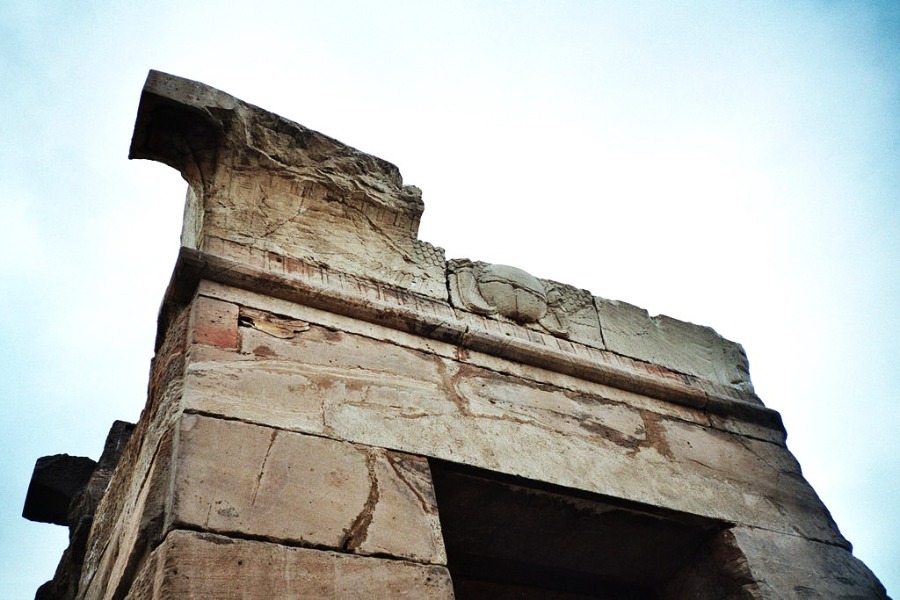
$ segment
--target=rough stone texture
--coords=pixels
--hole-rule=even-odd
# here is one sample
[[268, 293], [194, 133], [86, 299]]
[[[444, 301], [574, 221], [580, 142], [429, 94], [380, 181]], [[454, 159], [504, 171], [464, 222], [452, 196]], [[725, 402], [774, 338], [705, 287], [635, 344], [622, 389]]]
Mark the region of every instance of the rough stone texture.
[[138, 577], [128, 598], [144, 600], [177, 598], [218, 599], [271, 598], [369, 598], [452, 599], [454, 594], [446, 567], [367, 557], [239, 539], [205, 533], [177, 530], [170, 533], [163, 544], [157, 548]]
[[595, 298], [599, 312], [601, 325], [607, 348], [615, 352], [664, 366], [673, 370], [743, 389], [752, 392], [747, 359], [742, 347], [719, 336], [713, 329], [684, 322], [662, 315], [650, 318], [648, 311], [624, 302]]
[[87, 483], [97, 464], [94, 460], [86, 457], [77, 457], [64, 454], [40, 457], [36, 462], [27, 493], [22, 515], [24, 518], [34, 521], [63, 525], [68, 524], [68, 509], [73, 498]]
[[[162, 306], [146, 407], [95, 512], [80, 572], [68, 575], [67, 594], [86, 599], [198, 597], [452, 597], [443, 533], [432, 479], [452, 468], [489, 471], [501, 485], [491, 493], [515, 503], [514, 519], [487, 503], [478, 526], [466, 525], [466, 510], [485, 500], [463, 485], [447, 496], [448, 544], [468, 558], [489, 551], [500, 571], [519, 580], [501, 581], [464, 568], [460, 580], [487, 594], [540, 594], [535, 578], [566, 572], [646, 597], [884, 597], [877, 580], [856, 558], [786, 447], [781, 418], [755, 397], [743, 350], [710, 329], [662, 317], [503, 265], [444, 260], [443, 252], [416, 238], [423, 207], [418, 189], [404, 185], [395, 166], [196, 82], [151, 72], [142, 96], [130, 156], [158, 160], [177, 168], [189, 183], [182, 250]], [[609, 561], [565, 555], [565, 539], [599, 542]], [[658, 570], [636, 564], [649, 555]], [[648, 550], [634, 540], [657, 539]]]
[[144, 88], [130, 156], [161, 161], [180, 171], [190, 185], [183, 243], [210, 252], [209, 238], [216, 237], [290, 257], [304, 259], [344, 272], [362, 275], [437, 298], [446, 298], [444, 251], [418, 240], [416, 236], [424, 206], [419, 188], [403, 184], [399, 170], [387, 161], [358, 151], [317, 132], [246, 103], [203, 84], [151, 71]]
[[448, 283], [451, 301], [455, 306], [475, 313], [513, 321], [550, 334], [598, 348], [604, 348], [598, 315], [590, 292], [552, 281], [540, 280], [521, 270], [514, 267], [456, 259], [448, 262]]
[[[315, 313], [302, 320], [306, 330], [288, 338], [274, 336], [252, 327], [240, 327], [241, 346], [237, 353], [193, 347], [183, 397], [188, 410], [235, 417], [252, 422], [434, 457], [682, 511], [846, 544], [819, 499], [805, 481], [793, 456], [780, 444], [716, 430], [699, 414], [663, 412], [662, 403], [638, 405], [570, 378], [565, 387], [552, 384], [538, 371], [495, 361], [487, 368], [470, 363], [468, 356], [450, 358], [405, 345], [399, 338], [385, 344], [370, 325], [367, 335], [351, 334], [315, 323]], [[274, 313], [267, 320], [278, 322]]]
[[192, 342], [206, 344], [228, 349], [234, 349], [238, 347], [237, 323], [238, 315], [238, 307], [233, 304], [206, 297], [199, 297], [193, 307], [191, 328], [192, 332]]
[[285, 542], [365, 554], [381, 554], [440, 564], [446, 561], [428, 467], [424, 459], [270, 428], [186, 414], [179, 424], [170, 519], [172, 526], [265, 538]]
[[759, 590], [758, 598], [795, 598], [872, 599], [887, 598], [886, 590], [871, 571], [845, 548], [806, 539], [792, 535], [786, 535], [754, 528], [737, 527], [732, 530], [736, 545], [745, 556], [749, 570]]

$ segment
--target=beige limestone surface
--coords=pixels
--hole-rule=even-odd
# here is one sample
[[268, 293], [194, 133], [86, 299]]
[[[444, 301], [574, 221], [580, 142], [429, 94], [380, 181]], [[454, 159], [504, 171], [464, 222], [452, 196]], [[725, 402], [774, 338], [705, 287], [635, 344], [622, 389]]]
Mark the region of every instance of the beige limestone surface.
[[438, 516], [426, 460], [421, 458], [252, 424], [188, 414], [179, 421], [173, 478], [172, 503], [168, 517], [173, 526], [268, 539], [298, 545], [330, 548], [346, 552], [389, 555], [427, 563], [446, 563]]
[[665, 317], [651, 319], [635, 307], [594, 298], [588, 291], [534, 276], [515, 267], [465, 260], [446, 261], [442, 250], [418, 239], [417, 230], [424, 206], [420, 189], [404, 184], [396, 166], [200, 83], [151, 70], [143, 91], [130, 156], [161, 161], [180, 171], [189, 184], [183, 239], [184, 246], [284, 275], [291, 270], [324, 269], [335, 281], [347, 277], [387, 286], [384, 292], [411, 304], [429, 300], [449, 307], [452, 321], [469, 321], [514, 337], [557, 340], [565, 353], [568, 341], [655, 364], [732, 389], [743, 399], [754, 399], [743, 349], [709, 329]]
[[[329, 323], [316, 323], [316, 313], [304, 314], [303, 308], [277, 305], [292, 316], [280, 317], [272, 312], [266, 319], [271, 325], [283, 318], [291, 330], [301, 321], [304, 330], [288, 337], [272, 335], [250, 325], [248, 318], [233, 322], [241, 342], [237, 351], [198, 345], [191, 349], [184, 390], [185, 410], [235, 416], [246, 421], [452, 461], [671, 509], [837, 543], [845, 544], [823, 505], [801, 475], [799, 466], [782, 444], [715, 429], [702, 413], [656, 411], [651, 401], [639, 406], [571, 379], [566, 388], [554, 384], [539, 371], [493, 361], [488, 367], [472, 363], [467, 355], [444, 355], [434, 347], [416, 348], [414, 338], [385, 343], [370, 324], [364, 328], [368, 335], [349, 333]], [[259, 316], [258, 307], [241, 307], [230, 312], [236, 315], [249, 309]], [[228, 289], [216, 288], [219, 298], [228, 297]]]
[[296, 547], [190, 531], [174, 530], [153, 552], [126, 598], [137, 600], [187, 599], [308, 598], [328, 598], [353, 600], [365, 598], [453, 599], [453, 592], [449, 575], [445, 567]]
[[80, 577], [79, 598], [260, 597], [452, 597], [453, 593], [429, 459], [463, 465], [553, 488], [555, 494], [590, 496], [701, 520], [718, 533], [703, 556], [687, 557], [678, 584], [689, 590], [723, 556], [731, 582], [710, 590], [740, 589], [750, 597], [885, 597], [875, 577], [857, 560], [786, 446], [781, 419], [754, 395], [743, 350], [711, 329], [663, 317], [507, 266], [464, 260], [446, 261], [442, 251], [416, 238], [423, 205], [419, 189], [404, 184], [396, 166], [196, 82], [152, 71], [143, 93], [130, 155], [161, 161], [179, 170], [189, 184], [182, 251], [160, 314], [160, 330], [145, 410], [98, 509]]

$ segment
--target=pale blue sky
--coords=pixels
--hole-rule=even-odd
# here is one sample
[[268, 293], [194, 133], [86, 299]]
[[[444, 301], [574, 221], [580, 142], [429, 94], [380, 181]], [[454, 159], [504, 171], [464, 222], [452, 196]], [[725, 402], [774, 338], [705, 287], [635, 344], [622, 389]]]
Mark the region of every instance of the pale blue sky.
[[7, 598], [26, 598], [51, 575], [65, 544], [64, 528], [27, 522], [19, 516], [35, 458], [61, 452], [97, 457], [112, 419], [136, 420], [143, 403], [157, 309], [177, 252], [184, 184], [175, 172], [161, 165], [125, 160], [141, 85], [150, 67], [197, 79], [396, 163], [408, 182], [423, 188], [426, 207], [420, 237], [447, 249], [447, 255], [505, 263], [685, 320], [709, 325], [747, 348], [756, 389], [767, 405], [783, 413], [791, 447], [844, 533], [893, 595], [900, 595], [900, 410], [894, 390], [900, 371], [900, 6], [893, 2], [267, 2], [157, 2], [152, 9], [107, 2], [13, 2], [0, 8], [0, 200], [5, 228], [0, 244], [0, 389], [5, 406], [0, 421], [0, 584]]

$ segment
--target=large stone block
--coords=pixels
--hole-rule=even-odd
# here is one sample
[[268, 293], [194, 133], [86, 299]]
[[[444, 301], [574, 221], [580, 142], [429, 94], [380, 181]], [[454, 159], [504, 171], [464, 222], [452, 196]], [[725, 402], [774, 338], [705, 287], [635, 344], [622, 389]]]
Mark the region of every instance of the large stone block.
[[759, 591], [758, 598], [781, 598], [880, 599], [887, 598], [886, 590], [871, 571], [846, 548], [786, 534], [746, 527], [737, 527], [731, 530], [736, 545], [746, 557], [748, 568]]
[[188, 531], [175, 530], [170, 533], [163, 544], [156, 549], [138, 576], [131, 591], [126, 597], [136, 600], [167, 599], [227, 599], [320, 598], [349, 599], [368, 598], [453, 599], [453, 592], [448, 570], [441, 566], [420, 564], [397, 560], [365, 557]]
[[711, 328], [681, 321], [663, 315], [651, 317], [646, 310], [624, 302], [595, 298], [606, 347], [615, 352], [669, 368], [676, 371], [752, 392], [747, 359], [741, 345], [721, 337]]
[[[248, 421], [305, 431], [347, 441], [438, 458], [689, 513], [845, 543], [822, 504], [800, 473], [799, 466], [783, 445], [715, 429], [706, 420], [687, 420], [687, 414], [656, 411], [647, 399], [607, 395], [572, 378], [568, 388], [548, 383], [541, 371], [495, 362], [492, 368], [331, 328], [308, 322], [308, 328], [290, 337], [272, 335], [255, 327], [241, 326], [239, 352], [193, 348], [185, 388], [187, 410], [237, 415]], [[304, 418], [294, 418], [291, 407], [298, 407]], [[248, 382], [267, 382], [256, 388], [244, 385]]]
[[40, 457], [37, 461], [30, 481], [22, 514], [24, 518], [34, 521], [63, 525], [67, 525], [69, 505], [75, 496], [88, 482], [96, 467], [97, 462], [87, 457], [70, 456], [65, 454]]
[[170, 519], [171, 526], [245, 535], [364, 554], [390, 555], [422, 562], [444, 563], [446, 559], [427, 462], [418, 457], [229, 420], [216, 419], [195, 415], [185, 415], [180, 422], [176, 446]]
[[446, 299], [444, 251], [416, 238], [423, 207], [420, 189], [404, 184], [398, 168], [389, 162], [367, 154], [203, 84], [151, 70], [143, 92], [129, 156], [161, 161], [180, 171], [189, 184], [183, 244], [210, 252], [209, 238], [219, 238], [295, 258], [306, 259], [346, 273], [360, 274], [429, 296]]

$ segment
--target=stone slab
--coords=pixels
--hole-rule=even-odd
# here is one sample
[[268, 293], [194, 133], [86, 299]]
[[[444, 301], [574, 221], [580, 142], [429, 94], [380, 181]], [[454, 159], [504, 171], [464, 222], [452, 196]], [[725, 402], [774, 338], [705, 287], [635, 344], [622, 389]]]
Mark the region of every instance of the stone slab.
[[37, 458], [28, 488], [22, 514], [24, 518], [34, 521], [68, 526], [68, 511], [70, 503], [76, 495], [88, 482], [98, 463], [90, 458], [60, 454]]
[[[724, 416], [713, 423], [713, 415], [703, 409], [663, 400], [550, 369], [514, 362], [493, 354], [482, 352], [425, 336], [413, 334], [398, 329], [277, 298], [262, 295], [254, 292], [205, 280], [199, 283], [197, 294], [240, 305], [241, 315], [252, 311], [279, 315], [280, 321], [319, 325], [328, 330], [337, 330], [450, 359], [533, 381], [550, 384], [573, 392], [593, 394], [627, 404], [635, 408], [648, 410], [674, 418], [731, 431], [747, 425], [739, 432], [760, 439], [783, 443], [784, 431], [780, 426], [775, 429], [743, 420], [740, 415]], [[190, 350], [193, 357], [192, 364], [212, 359], [228, 361], [234, 358], [234, 353], [222, 353], [207, 347], [195, 347]], [[253, 326], [244, 319], [243, 326]], [[248, 402], [253, 395], [246, 395]]]
[[181, 419], [177, 438], [175, 468], [169, 526], [260, 537], [290, 543], [368, 554], [389, 555], [427, 563], [447, 562], [427, 462], [418, 457], [234, 421], [187, 414]]
[[750, 392], [754, 389], [750, 381], [748, 361], [742, 347], [737, 343], [724, 339], [711, 328], [681, 321], [663, 315], [651, 317], [646, 310], [627, 303], [595, 297], [606, 347], [611, 351], [666, 367], [670, 369]]
[[453, 590], [448, 571], [444, 566], [424, 565], [403, 561], [368, 557], [240, 539], [206, 533], [176, 530], [170, 533], [163, 544], [155, 550], [126, 598], [145, 600], [173, 598], [267, 600], [274, 598], [368, 598], [453, 599]]
[[753, 580], [759, 589], [759, 598], [784, 598], [873, 599], [884, 599], [888, 597], [885, 589], [868, 567], [845, 548], [769, 531], [745, 527], [737, 527], [731, 530], [737, 546], [744, 554]]
[[[587, 391], [572, 390], [359, 335], [310, 324], [308, 329], [288, 339], [242, 325], [240, 351], [192, 350], [185, 388], [186, 410], [203, 412], [224, 411], [243, 419], [279, 427], [293, 427], [337, 439], [433, 457], [737, 523], [743, 523], [845, 544], [821, 502], [800, 474], [798, 464], [782, 445], [747, 438], [676, 418]], [[290, 415], [292, 406], [300, 407], [307, 418], [281, 420], [281, 415]], [[264, 380], [269, 383], [256, 389], [245, 388], [242, 382]]]

